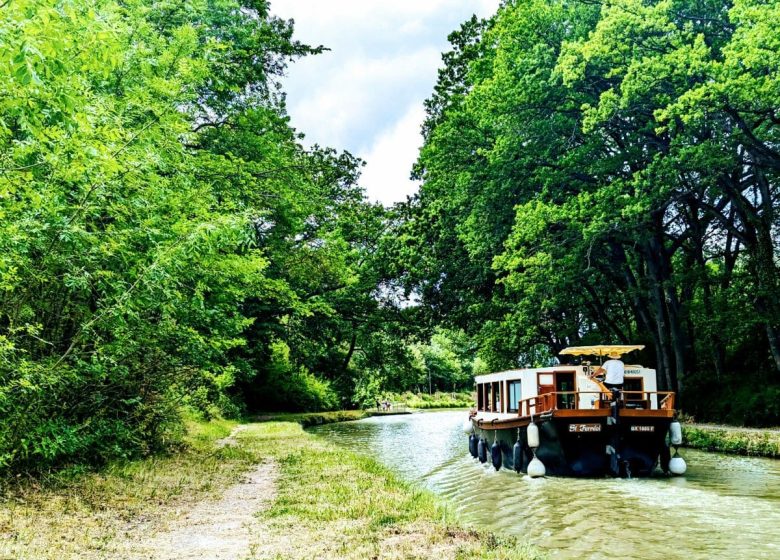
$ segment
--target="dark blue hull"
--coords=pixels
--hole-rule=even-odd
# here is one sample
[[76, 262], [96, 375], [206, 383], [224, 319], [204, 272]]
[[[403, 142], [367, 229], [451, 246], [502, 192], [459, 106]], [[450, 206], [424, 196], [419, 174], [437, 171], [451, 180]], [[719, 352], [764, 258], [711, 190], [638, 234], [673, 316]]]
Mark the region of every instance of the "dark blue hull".
[[[540, 443], [535, 455], [545, 465], [546, 475], [586, 477], [621, 476], [640, 477], [651, 476], [661, 461], [661, 470], [666, 470], [669, 450], [666, 438], [672, 418], [663, 417], [619, 418], [615, 421], [610, 417], [541, 417], [534, 420], [539, 428]], [[527, 441], [527, 426], [501, 428], [500, 423], [493, 424], [484, 423], [482, 427], [475, 427], [475, 434], [486, 441], [488, 448], [495, 442], [501, 447], [501, 467], [525, 473], [534, 454]], [[520, 441], [520, 448], [515, 453], [515, 444]]]

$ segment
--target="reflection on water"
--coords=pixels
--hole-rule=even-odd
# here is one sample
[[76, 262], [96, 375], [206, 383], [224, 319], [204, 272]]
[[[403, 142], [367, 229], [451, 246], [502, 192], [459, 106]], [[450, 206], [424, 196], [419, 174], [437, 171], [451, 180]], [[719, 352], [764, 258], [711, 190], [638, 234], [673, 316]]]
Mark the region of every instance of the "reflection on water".
[[480, 464], [468, 454], [467, 437], [460, 431], [466, 412], [436, 412], [401, 416], [375, 417], [356, 422], [319, 426], [311, 430], [338, 443], [372, 454], [407, 479], [419, 482], [448, 499], [463, 520], [474, 525], [525, 538], [553, 553], [554, 558], [637, 558], [667, 560], [681, 558], [688, 560], [717, 558], [780, 559], [780, 461], [682, 450], [689, 467], [684, 478], [618, 479], [529, 478], [510, 471], [495, 472], [491, 466]]

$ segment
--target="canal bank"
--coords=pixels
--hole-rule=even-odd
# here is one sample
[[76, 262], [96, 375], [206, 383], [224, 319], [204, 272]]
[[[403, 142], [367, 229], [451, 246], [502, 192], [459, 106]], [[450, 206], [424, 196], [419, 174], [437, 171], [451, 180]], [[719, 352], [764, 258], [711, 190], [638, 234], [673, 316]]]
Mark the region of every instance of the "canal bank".
[[780, 429], [774, 428], [747, 428], [721, 425], [684, 423], [683, 428], [683, 446], [690, 448], [723, 453], [780, 459]]
[[533, 549], [511, 536], [499, 536], [488, 531], [464, 528], [451, 510], [430, 492], [406, 481], [358, 448], [353, 451], [304, 432], [300, 425], [289, 423], [268, 423], [250, 427], [256, 444], [269, 451], [281, 469], [276, 498], [271, 508], [261, 516], [270, 537], [257, 545], [256, 557], [293, 559], [324, 558], [344, 559], [467, 558], [517, 560], [540, 558]]
[[44, 481], [30, 481], [7, 488], [0, 506], [0, 557], [21, 560], [113, 559], [142, 560], [202, 559], [239, 560], [324, 558], [354, 560], [415, 558], [529, 560], [540, 557], [520, 539], [462, 526], [451, 509], [432, 493], [402, 479], [370, 457], [343, 448], [304, 431], [298, 421], [242, 424], [219, 422], [191, 424], [188, 450], [174, 455], [113, 465], [97, 473], [65, 472]]

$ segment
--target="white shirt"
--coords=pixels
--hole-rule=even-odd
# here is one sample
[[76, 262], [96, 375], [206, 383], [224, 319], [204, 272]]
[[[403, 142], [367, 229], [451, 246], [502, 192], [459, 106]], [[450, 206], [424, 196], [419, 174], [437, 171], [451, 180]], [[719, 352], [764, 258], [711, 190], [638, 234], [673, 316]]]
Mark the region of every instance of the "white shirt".
[[620, 385], [624, 383], [624, 365], [622, 361], [617, 359], [609, 359], [602, 366], [606, 371], [605, 383]]

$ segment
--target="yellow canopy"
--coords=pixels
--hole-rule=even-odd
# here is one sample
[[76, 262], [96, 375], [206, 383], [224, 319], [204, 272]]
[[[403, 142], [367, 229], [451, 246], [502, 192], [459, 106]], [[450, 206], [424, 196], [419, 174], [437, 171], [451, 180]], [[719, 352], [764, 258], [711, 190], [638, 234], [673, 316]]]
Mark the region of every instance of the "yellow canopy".
[[622, 356], [624, 354], [636, 350], [641, 350], [646, 347], [643, 345], [597, 345], [595, 346], [587, 346], [567, 347], [560, 352], [561, 355], [576, 355], [574, 356], [590, 355], [603, 356], [613, 354], [618, 354]]

